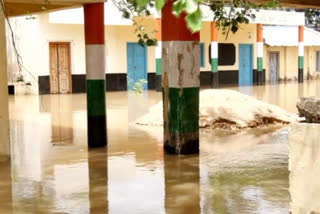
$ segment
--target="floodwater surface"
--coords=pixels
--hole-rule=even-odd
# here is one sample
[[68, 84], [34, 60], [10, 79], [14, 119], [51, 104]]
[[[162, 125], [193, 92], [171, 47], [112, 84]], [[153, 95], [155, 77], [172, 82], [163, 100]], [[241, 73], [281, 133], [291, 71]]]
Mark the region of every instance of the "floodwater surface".
[[[10, 120], [11, 162], [0, 162], [0, 213], [110, 213], [114, 214], [131, 213], [171, 213], [175, 214], [186, 213], [248, 214], [259, 213], [289, 213], [290, 205], [288, 158], [288, 128], [263, 128], [241, 132], [219, 131], [200, 131], [200, 155], [180, 156], [166, 155], [163, 150], [162, 140], [163, 128], [136, 126], [133, 121], [147, 112], [148, 108], [161, 100], [161, 93], [149, 91], [142, 94], [119, 92], [107, 93], [108, 149], [87, 150], [86, 117], [86, 94], [62, 95], [25, 96], [10, 97]], [[298, 97], [320, 94], [320, 82], [314, 81], [300, 85], [296, 83], [240, 88], [231, 88], [283, 107], [292, 113], [296, 112], [295, 103]]]

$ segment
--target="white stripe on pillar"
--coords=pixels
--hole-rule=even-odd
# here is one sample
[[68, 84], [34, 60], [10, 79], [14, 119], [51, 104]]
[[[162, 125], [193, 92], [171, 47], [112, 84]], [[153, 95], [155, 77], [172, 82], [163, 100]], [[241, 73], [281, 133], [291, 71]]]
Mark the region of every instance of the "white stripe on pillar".
[[157, 59], [161, 59], [162, 57], [162, 43], [163, 42], [159, 41], [158, 40], [156, 48], [154, 49], [156, 49], [155, 58]]
[[101, 80], [105, 79], [105, 45], [86, 45], [86, 59], [87, 79], [90, 80]]
[[211, 42], [211, 59], [215, 59], [218, 58], [218, 42]]
[[257, 49], [258, 49], [257, 53], [257, 57], [262, 58], [263, 58], [264, 53], [262, 52], [264, 51], [263, 48], [263, 42], [258, 42], [257, 45]]
[[[167, 72], [169, 83], [168, 83], [170, 88], [177, 88], [200, 87], [200, 71], [199, 73], [200, 65], [200, 43], [193, 41], [167, 41], [162, 43], [163, 56], [162, 61], [163, 71]], [[167, 56], [170, 48], [170, 55], [172, 56]]]
[[304, 43], [303, 42], [299, 42], [299, 49], [298, 47], [299, 51], [298, 49], [299, 53], [298, 52], [299, 56], [304, 56]]

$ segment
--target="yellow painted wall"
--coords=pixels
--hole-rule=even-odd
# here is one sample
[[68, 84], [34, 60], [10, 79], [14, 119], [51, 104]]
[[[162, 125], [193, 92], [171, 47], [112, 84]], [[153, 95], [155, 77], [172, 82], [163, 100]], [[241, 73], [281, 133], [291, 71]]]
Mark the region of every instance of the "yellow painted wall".
[[[238, 70], [239, 62], [239, 44], [252, 44], [253, 46], [253, 59], [254, 69], [256, 69], [257, 68], [256, 55], [257, 50], [256, 41], [257, 40], [256, 35], [256, 24], [244, 24], [239, 26], [239, 31], [234, 34], [230, 32], [228, 37], [226, 40], [226, 36], [222, 33], [222, 30], [219, 30], [218, 38], [218, 42], [221, 43], [232, 43], [235, 45], [236, 49], [236, 61], [234, 65], [232, 66], [219, 66], [219, 71], [228, 70]], [[209, 71], [211, 70], [211, 66], [209, 62], [208, 53], [208, 49], [211, 42], [211, 26], [210, 22], [204, 22], [203, 27], [200, 33], [200, 41], [205, 43], [205, 67], [201, 67], [201, 71]]]
[[[297, 80], [298, 74], [298, 47], [272, 47], [264, 45], [264, 67], [266, 70], [266, 77], [267, 81], [270, 80], [269, 75], [270, 75], [269, 60], [269, 52], [279, 52], [279, 78], [282, 80]], [[320, 75], [320, 72], [316, 72], [316, 51], [320, 51], [320, 47], [315, 46], [313, 47], [305, 47], [304, 68], [304, 78], [307, 78], [308, 73], [312, 76], [316, 76]]]

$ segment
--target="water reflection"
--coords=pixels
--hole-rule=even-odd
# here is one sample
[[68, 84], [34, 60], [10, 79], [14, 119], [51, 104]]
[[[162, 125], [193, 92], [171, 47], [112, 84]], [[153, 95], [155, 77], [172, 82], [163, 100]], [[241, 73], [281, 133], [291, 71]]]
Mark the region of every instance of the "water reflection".
[[[87, 150], [86, 138], [86, 98], [84, 94], [51, 96], [19, 96], [10, 98], [10, 135], [12, 150], [12, 179], [11, 181], [9, 165], [0, 164], [0, 213], [10, 213], [10, 209], [15, 213], [165, 213], [289, 213], [288, 152], [288, 133], [286, 129], [279, 131], [275, 129], [258, 129], [245, 132], [233, 132], [205, 131], [201, 132], [201, 141], [200, 156], [184, 156], [180, 157], [164, 155], [162, 147], [162, 129], [158, 127], [135, 127], [131, 122], [149, 107], [161, 100], [161, 93], [148, 92], [148, 96], [133, 96], [129, 98], [126, 92], [107, 93], [108, 115], [108, 135], [109, 141], [108, 150]], [[302, 138], [290, 153], [290, 158], [298, 173], [291, 172], [290, 189], [293, 198], [292, 207], [300, 204], [312, 207], [312, 211], [317, 211], [318, 194], [318, 153], [317, 140], [310, 146]], [[319, 82], [307, 83], [308, 87], [301, 84], [281, 84], [276, 87], [264, 86], [253, 87], [247, 92], [265, 101], [280, 105], [289, 111], [296, 112], [295, 103], [298, 96], [319, 94]], [[56, 135], [58, 145], [66, 144], [69, 146], [54, 146], [52, 142]], [[300, 167], [301, 161], [306, 165]], [[62, 109], [55, 109], [57, 105]], [[320, 133], [318, 130], [311, 133]]]
[[200, 184], [199, 161], [199, 156], [184, 156], [164, 155], [164, 159], [165, 195], [165, 211], [170, 214], [173, 213], [192, 213], [194, 214], [201, 213], [200, 204]]
[[90, 211], [91, 214], [100, 213], [108, 213], [108, 158], [107, 149], [96, 149], [88, 151], [88, 162], [89, 184], [89, 189]]

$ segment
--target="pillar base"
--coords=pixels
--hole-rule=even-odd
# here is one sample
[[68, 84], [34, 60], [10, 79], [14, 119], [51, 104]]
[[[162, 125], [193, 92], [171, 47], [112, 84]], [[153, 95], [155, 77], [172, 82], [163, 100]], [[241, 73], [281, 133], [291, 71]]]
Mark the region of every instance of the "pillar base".
[[257, 85], [263, 85], [264, 84], [263, 77], [263, 72], [262, 71], [258, 71], [257, 74]]
[[106, 116], [104, 115], [102, 116], [88, 116], [88, 144], [89, 148], [93, 148], [104, 147], [107, 145], [107, 135], [106, 120]]
[[218, 88], [219, 86], [219, 79], [218, 72], [213, 72], [212, 75], [212, 88]]
[[161, 92], [162, 90], [162, 75], [156, 75], [155, 82], [155, 89], [157, 92]]
[[303, 73], [303, 69], [299, 69], [298, 72], [298, 83], [303, 83], [304, 82], [304, 78], [302, 77], [304, 77]]
[[199, 152], [199, 133], [197, 132], [195, 133], [183, 133], [185, 134], [170, 133], [169, 140], [164, 141], [164, 148], [167, 153], [172, 154], [180, 155], [193, 154], [198, 154]]

